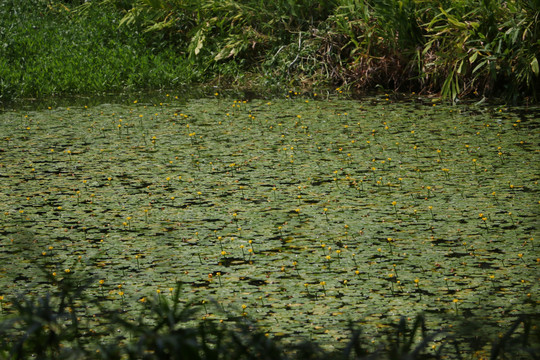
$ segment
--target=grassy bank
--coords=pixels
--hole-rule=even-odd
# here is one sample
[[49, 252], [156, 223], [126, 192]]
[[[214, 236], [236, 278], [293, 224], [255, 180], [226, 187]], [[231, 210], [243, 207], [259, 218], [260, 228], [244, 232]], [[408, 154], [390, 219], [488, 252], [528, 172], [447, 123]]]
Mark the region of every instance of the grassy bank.
[[8, 0], [0, 5], [0, 101], [21, 97], [32, 97], [56, 94], [97, 93], [163, 88], [176, 88], [195, 83], [268, 87], [287, 84], [305, 88], [325, 86], [343, 86], [360, 91], [379, 89], [442, 95], [448, 99], [501, 96], [510, 101], [532, 101], [538, 99], [539, 77], [538, 54], [540, 50], [538, 2], [530, 0], [392, 1], [335, 0], [322, 2], [309, 0], [264, 2], [252, 0], [234, 1], [186, 1], [166, 0], [144, 1], [113, 0], [89, 1], [81, 5], [78, 1]]
[[60, 95], [111, 93], [150, 89], [159, 89], [164, 86], [175, 87], [202, 80], [196, 73], [185, 66], [186, 60], [175, 55], [175, 50], [165, 44], [153, 46], [143, 36], [126, 27], [117, 27], [122, 14], [115, 8], [105, 6], [88, 11], [84, 17], [75, 16], [66, 5], [59, 2], [49, 2], [37, 0], [13, 1], [9, 0], [0, 3], [0, 92], [0, 101], [29, 97], [36, 98]]

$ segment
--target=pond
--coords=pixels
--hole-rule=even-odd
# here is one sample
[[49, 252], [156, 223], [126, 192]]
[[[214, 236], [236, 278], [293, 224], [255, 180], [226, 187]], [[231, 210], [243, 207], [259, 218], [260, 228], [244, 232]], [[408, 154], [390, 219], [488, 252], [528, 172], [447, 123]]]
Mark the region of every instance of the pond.
[[[385, 95], [354, 100], [291, 92], [284, 98], [236, 100], [220, 96], [187, 100], [169, 94], [154, 102], [135, 99], [124, 105], [107, 104], [0, 112], [0, 202], [2, 206], [0, 236], [0, 295], [41, 294], [52, 288], [45, 276], [93, 278], [87, 293], [104, 306], [136, 313], [148, 296], [171, 294], [176, 283], [181, 283], [185, 297], [204, 305], [205, 318], [221, 319], [227, 313], [251, 318], [270, 336], [312, 340], [335, 347], [350, 336], [345, 330], [349, 321], [360, 324], [367, 338], [376, 340], [382, 329], [404, 317], [424, 313], [431, 329], [446, 328], [472, 317], [484, 321], [486, 334], [495, 336], [519, 314], [538, 312], [538, 179], [539, 109], [465, 105], [451, 106], [418, 97], [398, 102]], [[79, 304], [90, 328], [99, 328], [101, 308], [89, 303]]]

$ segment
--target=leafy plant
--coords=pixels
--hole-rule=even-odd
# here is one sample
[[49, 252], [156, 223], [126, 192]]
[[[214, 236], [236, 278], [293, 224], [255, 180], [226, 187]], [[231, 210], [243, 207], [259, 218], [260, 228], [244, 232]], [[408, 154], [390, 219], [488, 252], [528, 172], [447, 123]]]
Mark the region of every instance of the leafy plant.
[[[316, 343], [304, 341], [299, 343], [287, 343], [269, 338], [246, 319], [235, 319], [230, 316], [225, 323], [210, 319], [195, 320], [198, 309], [190, 302], [182, 302], [180, 286], [177, 286], [172, 299], [159, 294], [145, 304], [145, 309], [136, 320], [130, 319], [128, 314], [112, 312], [108, 323], [113, 333], [129, 334], [129, 341], [122, 334], [114, 341], [107, 340], [103, 343], [96, 335], [83, 343], [77, 319], [75, 302], [81, 299], [81, 288], [69, 285], [56, 296], [49, 295], [37, 299], [21, 298], [14, 300], [12, 308], [14, 315], [0, 323], [2, 358], [21, 359], [32, 357], [43, 359], [116, 359], [120, 358], [139, 359], [352, 359], [427, 359], [458, 355], [460, 349], [452, 338], [440, 331], [428, 333], [423, 316], [417, 316], [409, 330], [406, 318], [402, 318], [393, 330], [387, 330], [387, 343], [383, 343], [374, 351], [369, 351], [361, 332], [356, 326], [351, 325], [351, 339], [342, 351], [323, 351]], [[538, 329], [532, 329], [534, 318], [521, 316], [499, 340], [493, 343], [490, 359], [505, 358], [505, 354], [532, 356], [539, 349], [530, 342], [540, 340]], [[427, 354], [428, 344], [438, 343], [438, 350], [435, 356]], [[522, 334], [516, 334], [519, 325], [524, 327]], [[447, 344], [456, 349], [453, 355], [448, 349]]]

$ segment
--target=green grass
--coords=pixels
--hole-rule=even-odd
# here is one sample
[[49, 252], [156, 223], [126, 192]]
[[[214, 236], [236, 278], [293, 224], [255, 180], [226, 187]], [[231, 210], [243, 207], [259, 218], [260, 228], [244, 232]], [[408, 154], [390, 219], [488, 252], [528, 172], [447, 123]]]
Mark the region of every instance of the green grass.
[[[85, 299], [69, 305], [80, 320], [80, 329], [92, 329], [107, 342], [110, 310], [143, 315], [144, 302], [158, 292], [163, 298], [172, 298], [177, 283], [182, 284], [182, 300], [199, 304], [204, 318], [215, 323], [233, 317], [253, 319], [260, 331], [275, 339], [286, 337], [288, 342], [309, 338], [330, 351], [344, 347], [351, 337], [343, 331], [350, 321], [361, 326], [365, 343], [379, 344], [382, 334], [402, 319], [424, 313], [427, 329], [443, 329], [450, 333], [465, 321], [479, 321], [483, 330], [474, 337], [457, 334], [461, 349], [488, 357], [490, 343], [523, 314], [535, 314], [538, 301], [538, 178], [535, 165], [538, 140], [537, 108], [453, 106], [418, 98], [399, 103], [386, 96], [350, 101], [339, 92], [325, 95], [287, 93], [287, 97], [236, 102], [219, 94], [191, 100], [165, 95], [154, 104], [133, 98], [129, 104], [13, 111], [0, 114], [2, 181], [0, 185], [1, 223], [0, 279], [3, 313], [15, 312], [14, 295], [36, 296], [56, 288], [51, 283], [87, 283]], [[432, 338], [424, 351], [434, 356], [445, 342]], [[121, 344], [130, 342], [129, 331], [125, 330]]]
[[195, 71], [190, 70], [187, 60], [177, 55], [175, 50], [165, 45], [159, 47], [153, 46], [145, 41], [144, 36], [132, 33], [133, 29], [117, 28], [121, 13], [114, 7], [106, 7], [90, 10], [84, 18], [77, 18], [59, 2], [46, 2], [37, 0], [21, 1], [7, 1], [0, 3], [0, 38], [3, 45], [0, 49], [0, 102], [6, 103], [14, 99], [27, 98], [42, 98], [61, 95], [68, 96], [91, 94], [106, 94], [176, 87], [199, 80]]

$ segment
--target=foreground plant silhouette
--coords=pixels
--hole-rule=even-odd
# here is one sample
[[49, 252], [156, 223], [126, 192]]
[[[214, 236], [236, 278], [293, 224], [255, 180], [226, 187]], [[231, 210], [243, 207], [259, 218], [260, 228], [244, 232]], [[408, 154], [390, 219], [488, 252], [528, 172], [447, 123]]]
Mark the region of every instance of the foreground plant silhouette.
[[[418, 315], [411, 324], [404, 316], [398, 323], [391, 326], [376, 346], [362, 336], [362, 331], [352, 324], [349, 325], [350, 339], [341, 350], [329, 351], [313, 342], [306, 341], [295, 343], [272, 338], [258, 329], [249, 319], [225, 314], [215, 316], [200, 308], [197, 301], [184, 301], [180, 284], [169, 297], [159, 294], [142, 303], [144, 308], [136, 317], [122, 311], [104, 310], [108, 329], [102, 329], [98, 332], [85, 328], [83, 311], [80, 307], [81, 302], [91, 300], [84, 295], [84, 290], [89, 287], [90, 280], [67, 276], [59, 281], [50, 275], [49, 280], [56, 290], [45, 296], [36, 298], [25, 296], [12, 299], [7, 314], [0, 323], [0, 359], [259, 359], [423, 359], [460, 358], [468, 352], [462, 344], [476, 341], [483, 325], [476, 323], [468, 323], [450, 333], [444, 330], [428, 331], [423, 315]], [[540, 331], [538, 327], [538, 316], [522, 314], [498, 340], [492, 343], [490, 359], [537, 359], [540, 341]], [[469, 337], [458, 341], [459, 335]]]

